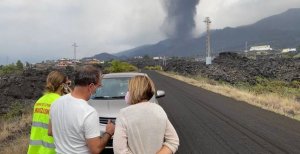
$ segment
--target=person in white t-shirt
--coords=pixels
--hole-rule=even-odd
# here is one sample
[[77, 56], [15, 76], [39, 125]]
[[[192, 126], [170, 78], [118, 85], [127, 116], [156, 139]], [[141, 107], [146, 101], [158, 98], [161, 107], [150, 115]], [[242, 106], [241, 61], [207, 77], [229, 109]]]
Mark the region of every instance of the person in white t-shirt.
[[128, 91], [125, 97], [125, 101], [131, 105], [125, 108], [121, 109], [120, 113], [116, 121], [116, 128], [113, 142], [114, 154], [171, 154], [176, 152], [178, 148], [179, 144], [179, 139], [177, 134], [173, 126], [170, 122], [165, 112], [162, 107], [155, 103], [149, 101], [155, 94], [155, 89], [154, 85], [152, 81], [149, 77], [145, 76], [134, 76], [129, 82]]
[[76, 72], [74, 81], [75, 87], [73, 91], [69, 94], [63, 96], [58, 99], [51, 105], [50, 112], [50, 119], [48, 131], [48, 134], [54, 136], [54, 141], [56, 148], [56, 153], [73, 154], [86, 154], [90, 153], [95, 154], [99, 154], [105, 147], [107, 143], [111, 138], [114, 133], [115, 126], [109, 121], [106, 127], [106, 131], [101, 138], [100, 135], [100, 129], [99, 118], [98, 114], [94, 108], [90, 106], [87, 102], [93, 93], [95, 93], [96, 89], [101, 86], [101, 71], [93, 66], [84, 66]]

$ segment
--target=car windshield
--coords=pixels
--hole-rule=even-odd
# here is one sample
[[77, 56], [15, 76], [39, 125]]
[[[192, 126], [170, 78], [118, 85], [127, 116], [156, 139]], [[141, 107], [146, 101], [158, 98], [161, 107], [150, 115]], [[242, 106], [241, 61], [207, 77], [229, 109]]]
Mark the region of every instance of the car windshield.
[[121, 77], [123, 78], [107, 78], [102, 80], [102, 87], [99, 87], [96, 92], [92, 97], [92, 99], [122, 99], [125, 97], [126, 93], [128, 90], [128, 82], [130, 78], [126, 77]]

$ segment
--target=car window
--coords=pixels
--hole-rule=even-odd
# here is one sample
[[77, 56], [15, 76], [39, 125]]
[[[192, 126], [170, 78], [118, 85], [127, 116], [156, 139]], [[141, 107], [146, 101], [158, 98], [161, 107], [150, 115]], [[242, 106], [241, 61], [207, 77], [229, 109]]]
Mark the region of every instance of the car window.
[[92, 97], [92, 99], [122, 99], [125, 97], [126, 93], [128, 90], [128, 82], [130, 78], [124, 77], [122, 78], [111, 78], [105, 79], [105, 77], [102, 81], [102, 87], [99, 87], [96, 92]]

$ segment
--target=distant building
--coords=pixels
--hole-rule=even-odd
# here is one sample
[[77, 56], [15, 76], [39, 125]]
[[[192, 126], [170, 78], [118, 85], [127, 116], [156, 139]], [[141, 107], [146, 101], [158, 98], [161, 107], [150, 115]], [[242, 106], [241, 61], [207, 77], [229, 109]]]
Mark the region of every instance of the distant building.
[[282, 53], [295, 52], [297, 51], [296, 48], [285, 48], [287, 49], [283, 49], [282, 52]]
[[261, 46], [252, 46], [250, 49], [250, 51], [269, 51], [273, 50], [270, 45], [263, 45]]
[[73, 64], [72, 60], [64, 58], [60, 59], [59, 59], [56, 64], [57, 67], [62, 67], [73, 66]]
[[157, 60], [164, 59], [163, 57], [153, 57], [153, 60]]
[[104, 62], [105, 61], [101, 61], [97, 59], [88, 59], [83, 63], [88, 65], [99, 64], [103, 64]]
[[134, 59], [143, 59], [143, 57], [141, 56], [135, 56]]

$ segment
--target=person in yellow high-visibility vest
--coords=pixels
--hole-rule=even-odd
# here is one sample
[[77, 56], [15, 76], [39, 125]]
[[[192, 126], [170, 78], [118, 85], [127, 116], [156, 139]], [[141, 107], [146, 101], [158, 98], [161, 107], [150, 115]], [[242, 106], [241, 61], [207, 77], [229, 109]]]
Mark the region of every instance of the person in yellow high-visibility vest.
[[70, 87], [69, 89], [70, 81], [66, 75], [61, 72], [57, 71], [53, 71], [48, 74], [46, 83], [45, 92], [43, 96], [37, 100], [37, 101], [34, 106], [33, 114], [31, 131], [30, 136], [30, 141], [28, 150], [27, 154], [53, 154], [55, 153], [55, 149], [54, 140], [52, 136], [48, 136], [49, 111], [50, 109], [51, 104], [62, 95], [66, 93], [70, 92]]

